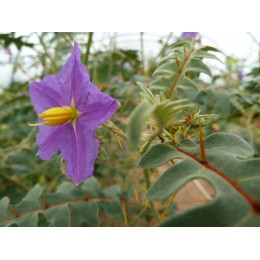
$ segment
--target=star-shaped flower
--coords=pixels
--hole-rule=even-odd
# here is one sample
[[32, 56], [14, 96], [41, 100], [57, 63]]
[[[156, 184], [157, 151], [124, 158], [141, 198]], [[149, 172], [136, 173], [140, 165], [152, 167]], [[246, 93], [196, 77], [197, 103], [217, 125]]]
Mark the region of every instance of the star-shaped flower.
[[182, 32], [181, 38], [182, 37], [183, 39], [190, 38], [195, 38], [197, 34], [197, 32]]
[[91, 81], [85, 66], [80, 63], [80, 51], [75, 41], [73, 50], [71, 55], [57, 76], [49, 75], [43, 78], [42, 82], [30, 82], [30, 88], [29, 92], [32, 103], [39, 118], [39, 132], [37, 136], [37, 144], [39, 148], [37, 155], [44, 160], [48, 160], [58, 151], [60, 151], [64, 159], [68, 162], [67, 166], [66, 175], [77, 185], [93, 175], [94, 167], [94, 162], [98, 155], [99, 142], [95, 137], [95, 132], [98, 126], [102, 125], [116, 112], [119, 107], [119, 102], [106, 94], [101, 92]]

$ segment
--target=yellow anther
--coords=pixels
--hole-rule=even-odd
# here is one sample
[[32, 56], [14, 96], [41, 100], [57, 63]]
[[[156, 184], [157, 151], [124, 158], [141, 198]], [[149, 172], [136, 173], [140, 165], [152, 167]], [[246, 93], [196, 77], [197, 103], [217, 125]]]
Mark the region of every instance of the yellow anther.
[[42, 118], [47, 117], [52, 117], [64, 115], [65, 116], [71, 116], [72, 112], [72, 109], [69, 107], [56, 107], [46, 110], [40, 114], [38, 116]]
[[55, 126], [58, 125], [63, 124], [72, 120], [73, 118], [73, 112], [71, 108], [69, 107], [56, 107], [49, 109], [38, 115], [41, 118], [43, 118], [43, 122], [41, 122], [45, 125]]
[[49, 109], [40, 114], [38, 114], [39, 118], [42, 118], [43, 120], [42, 124], [52, 126], [54, 126], [66, 123], [70, 121], [76, 121], [74, 120], [78, 117], [79, 113], [75, 108], [76, 107], [56, 107]]
[[75, 127], [76, 121], [77, 119], [80, 114], [80, 112], [76, 109], [73, 99], [70, 107], [54, 107], [46, 110], [40, 114], [38, 114], [38, 117], [43, 119], [44, 120], [40, 123], [36, 124], [28, 124], [31, 126], [40, 126], [42, 125], [55, 126], [69, 122], [71, 122]]

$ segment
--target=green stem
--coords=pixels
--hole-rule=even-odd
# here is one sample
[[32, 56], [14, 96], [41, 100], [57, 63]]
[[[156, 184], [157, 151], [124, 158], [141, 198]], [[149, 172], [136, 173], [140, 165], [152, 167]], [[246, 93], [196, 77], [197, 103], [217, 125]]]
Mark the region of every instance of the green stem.
[[[144, 169], [144, 177], [147, 191], [149, 189], [151, 185], [150, 174], [149, 170], [148, 169]], [[150, 207], [151, 207], [151, 211], [153, 212], [155, 216], [157, 221], [159, 222], [161, 221], [160, 216], [158, 212], [155, 207], [154, 203], [151, 201], [149, 201]]]
[[[44, 36], [45, 35], [41, 34], [37, 36], [39, 37], [38, 38], [44, 50], [44, 54], [43, 57], [47, 57], [49, 58], [53, 67], [53, 70], [56, 71], [57, 71], [57, 67], [56, 63], [55, 58], [54, 59], [48, 51], [48, 48], [45, 43], [44, 40]], [[42, 63], [46, 70], [46, 66], [47, 66], [45, 58], [44, 58], [44, 62], [42, 62]]]
[[90, 49], [92, 42], [94, 32], [93, 34], [93, 32], [89, 32], [88, 43], [87, 41], [86, 50], [84, 63], [86, 66], [87, 68], [89, 60]]
[[22, 191], [27, 192], [28, 192], [29, 189], [17, 180], [13, 178], [6, 174], [2, 173], [1, 172], [0, 176], [3, 180], [7, 181], [12, 184], [16, 186], [22, 190]]
[[144, 169], [144, 177], [147, 190], [150, 188], [151, 184], [149, 170], [148, 169]]
[[[121, 130], [117, 127], [110, 121], [103, 125], [107, 128], [115, 132], [116, 130], [116, 133], [127, 140], [127, 136], [124, 134], [122, 130]], [[151, 143], [157, 136], [161, 134], [162, 130], [160, 127], [152, 136], [146, 144], [142, 150], [141, 154], [144, 154], [149, 147]], [[150, 174], [149, 169], [144, 169], [144, 178], [147, 191], [149, 189], [151, 185]], [[162, 221], [158, 212], [155, 207], [154, 203], [151, 201], [149, 201], [149, 202], [151, 209], [155, 216], [158, 222]]]
[[166, 52], [168, 45], [169, 42], [172, 37], [173, 33], [171, 32], [170, 32], [164, 44], [163, 45], [163, 46], [160, 51], [158, 55], [157, 54], [157, 58], [161, 57], [166, 56]]

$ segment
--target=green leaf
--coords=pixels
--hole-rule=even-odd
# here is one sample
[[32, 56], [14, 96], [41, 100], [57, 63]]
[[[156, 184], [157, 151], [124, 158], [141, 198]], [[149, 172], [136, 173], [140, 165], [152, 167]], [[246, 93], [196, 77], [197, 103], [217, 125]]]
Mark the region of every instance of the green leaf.
[[204, 64], [201, 59], [197, 58], [191, 58], [187, 63], [185, 67], [185, 73], [190, 71], [191, 72], [205, 73], [206, 74], [211, 77], [212, 77], [211, 71], [210, 70], [207, 65]]
[[98, 202], [95, 200], [97, 196], [102, 195], [99, 184], [95, 178], [88, 179], [81, 186], [77, 187], [73, 184], [69, 182], [62, 183], [57, 192], [52, 194], [47, 194], [43, 197], [43, 189], [39, 184], [33, 187], [22, 200], [19, 204], [13, 205], [9, 205], [9, 199], [5, 197], [0, 202], [0, 226], [38, 226], [39, 214], [43, 215], [47, 222], [43, 226], [80, 226], [84, 225], [91, 226], [95, 226], [99, 225], [98, 212]]
[[[41, 207], [43, 206], [43, 202], [41, 198], [43, 190], [43, 188], [39, 185], [37, 185], [32, 188], [22, 200], [20, 203], [13, 206], [9, 206], [9, 199], [5, 197], [0, 202], [0, 226], [9, 226], [13, 225], [25, 227], [23, 226], [33, 226], [33, 227], [37, 226], [38, 222], [38, 214], [37, 210]], [[26, 214], [27, 212], [31, 212], [31, 214]], [[15, 216], [14, 212], [16, 212], [17, 216]], [[13, 211], [10, 209], [13, 208]]]
[[[162, 200], [170, 196], [175, 193], [188, 182], [193, 179], [198, 178], [203, 178], [206, 171], [204, 169], [199, 163], [194, 162], [186, 157], [186, 160], [177, 163], [172, 166], [167, 170], [164, 173], [158, 180], [151, 188], [148, 192], [146, 196], [147, 200]], [[171, 159], [178, 159], [182, 155], [177, 155]]]
[[139, 163], [139, 166], [143, 168], [154, 168], [164, 164], [175, 158], [179, 158], [181, 159], [185, 157], [187, 157], [186, 156], [182, 154], [175, 149], [174, 150], [170, 144], [159, 144], [151, 147], [142, 157]]
[[121, 217], [122, 215], [122, 209], [121, 205], [120, 200], [119, 198], [113, 198], [112, 200], [106, 201], [99, 201], [99, 205], [109, 214], [113, 216], [116, 216]]
[[153, 80], [151, 83], [151, 88], [149, 89], [154, 90], [160, 90], [164, 92], [165, 93], [167, 93], [172, 86], [174, 82], [175, 78], [175, 76], [171, 76], [173, 77], [165, 78], [167, 77], [163, 77]]
[[176, 65], [176, 61], [174, 62], [168, 62], [164, 64], [163, 64], [156, 69], [153, 74], [153, 76], [159, 75], [160, 76], [168, 76], [170, 77], [177, 74], [179, 70], [179, 68], [177, 64]]
[[[218, 57], [213, 54], [209, 53], [209, 51], [219, 51], [212, 47], [206, 46], [202, 46], [195, 50], [191, 42], [180, 42], [175, 45], [171, 46], [168, 55], [161, 60], [158, 66], [153, 75], [158, 77], [151, 82], [151, 89], [159, 90], [164, 91], [165, 94], [170, 94], [177, 89], [198, 89], [203, 90], [196, 82], [196, 77], [198, 77], [200, 73], [206, 74], [212, 77], [211, 71], [208, 67], [203, 61], [204, 58], [207, 58], [219, 60]], [[193, 74], [188, 76], [193, 78], [192, 79], [188, 78], [186, 74], [189, 72]]]
[[10, 201], [8, 197], [5, 197], [1, 199], [0, 204], [0, 220], [1, 224], [3, 221], [3, 225], [5, 226], [8, 225], [4, 222], [7, 222], [9, 218], [13, 218], [14, 217], [14, 213], [10, 210], [9, 205]]
[[171, 122], [176, 114], [182, 111], [184, 111], [184, 109], [190, 107], [190, 104], [182, 105], [177, 106], [175, 101], [166, 100], [166, 101], [160, 103], [156, 105], [153, 111], [153, 114], [159, 124], [163, 127], [167, 128], [171, 123]]
[[26, 211], [37, 209], [41, 207], [43, 207], [42, 195], [43, 191], [43, 187], [37, 184], [29, 191], [19, 204], [18, 204], [14, 206], [15, 210], [21, 213], [28, 212]]
[[87, 203], [83, 202], [81, 202], [71, 205], [71, 211], [73, 216], [71, 226], [79, 227], [80, 226], [84, 223], [88, 225], [89, 226], [94, 226], [92, 227], [99, 226], [98, 207], [98, 205], [96, 201], [91, 201]]
[[182, 214], [177, 215], [162, 223], [162, 226], [222, 226], [224, 227], [229, 226], [233, 226], [250, 225], [251, 220], [257, 218], [258, 220], [258, 227], [260, 223], [260, 218], [254, 214], [252, 214], [252, 210], [250, 206], [230, 185], [223, 181], [217, 176], [213, 175], [210, 171], [205, 171], [205, 178], [208, 179], [215, 188], [217, 193], [213, 201], [206, 204], [190, 210]]
[[192, 154], [196, 154], [199, 150], [199, 146], [194, 142], [189, 139], [184, 139], [182, 140], [181, 140], [178, 146], [182, 148], [182, 150], [183, 150], [188, 153]]
[[175, 160], [175, 164], [169, 167], [150, 188], [147, 194], [146, 198], [150, 200], [162, 200], [177, 192], [187, 183], [195, 179], [205, 179], [212, 185], [216, 192], [216, 195], [213, 200], [200, 206], [187, 211], [179, 215], [172, 216], [161, 225], [164, 226], [260, 226], [260, 215], [257, 207], [260, 196], [259, 188], [260, 184], [260, 158], [254, 158], [254, 152], [250, 145], [240, 137], [231, 134], [221, 133], [211, 135], [204, 140], [207, 162], [212, 166], [208, 167], [203, 163], [199, 163], [200, 153], [199, 145], [194, 143], [189, 140], [185, 140], [180, 143], [178, 150], [167, 144], [159, 144], [152, 147], [143, 155], [140, 161], [140, 166], [146, 168], [153, 168], [164, 164], [171, 160]]
[[250, 144], [240, 137], [239, 136], [228, 133], [216, 133], [218, 134], [213, 134], [206, 138], [204, 142], [206, 148], [212, 150], [220, 150], [223, 152], [233, 154], [234, 156], [247, 157], [251, 157], [254, 155], [254, 151]]
[[70, 221], [71, 221], [70, 216], [70, 209], [68, 205], [68, 204], [65, 203], [64, 205], [62, 204], [56, 207], [50, 208], [45, 211], [43, 211], [44, 216], [46, 217], [51, 226], [62, 227], [66, 227], [71, 226]]
[[99, 201], [99, 205], [109, 214], [113, 216], [117, 216], [122, 217], [122, 210], [120, 201], [119, 197], [121, 194], [121, 187], [117, 184], [114, 185], [106, 188], [103, 191], [105, 195], [105, 197], [112, 198], [112, 200], [107, 200]]
[[138, 147], [141, 139], [141, 135], [144, 124], [152, 110], [152, 106], [150, 105], [148, 101], [145, 100], [137, 106], [131, 114], [127, 130], [127, 134], [130, 142], [131, 142], [134, 147]]
[[181, 47], [183, 48], [183, 46], [190, 47], [191, 41], [189, 40], [185, 40], [178, 42], [171, 45], [170, 48], [171, 52], [173, 50], [179, 49], [177, 48]]
[[205, 52], [210, 51], [223, 53], [221, 51], [214, 47], [208, 46], [209, 45], [204, 45], [199, 48], [199, 49]]
[[158, 67], [167, 62], [171, 61], [172, 62], [176, 62], [176, 54], [174, 53], [175, 54], [171, 54], [161, 59], [158, 65]]
[[205, 90], [198, 84], [193, 80], [189, 78], [185, 75], [183, 75], [180, 79], [179, 83], [178, 84], [178, 88], [182, 88], [190, 90], [192, 89], [203, 90], [201, 91]]
[[220, 61], [222, 64], [222, 62], [216, 55], [209, 53], [202, 48], [204, 47], [200, 48], [194, 52], [193, 57], [196, 58], [201, 58], [201, 59], [205, 58], [214, 59]]

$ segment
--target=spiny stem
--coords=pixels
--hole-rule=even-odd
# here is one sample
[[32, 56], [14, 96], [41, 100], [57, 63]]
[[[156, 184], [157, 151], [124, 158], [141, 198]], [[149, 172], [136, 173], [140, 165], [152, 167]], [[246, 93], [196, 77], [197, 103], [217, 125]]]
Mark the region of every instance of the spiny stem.
[[170, 90], [168, 96], [168, 98], [171, 98], [172, 94], [174, 91], [180, 79], [181, 75], [183, 72], [186, 65], [195, 49], [193, 47], [190, 52], [186, 58], [185, 58], [179, 71], [173, 84], [173, 85]]
[[217, 169], [207, 162], [202, 160], [191, 154], [179, 148], [177, 148], [178, 151], [188, 156], [208, 169], [215, 173], [222, 178], [232, 186], [239, 194], [245, 198], [252, 207], [255, 212], [255, 213], [260, 214], [260, 202], [255, 200], [240, 187], [237, 183], [237, 182], [229, 178], [223, 173]]
[[86, 66], [87, 68], [89, 60], [90, 49], [92, 42], [94, 32], [93, 34], [93, 32], [89, 32], [88, 41], [86, 46], [86, 50], [84, 63]]

